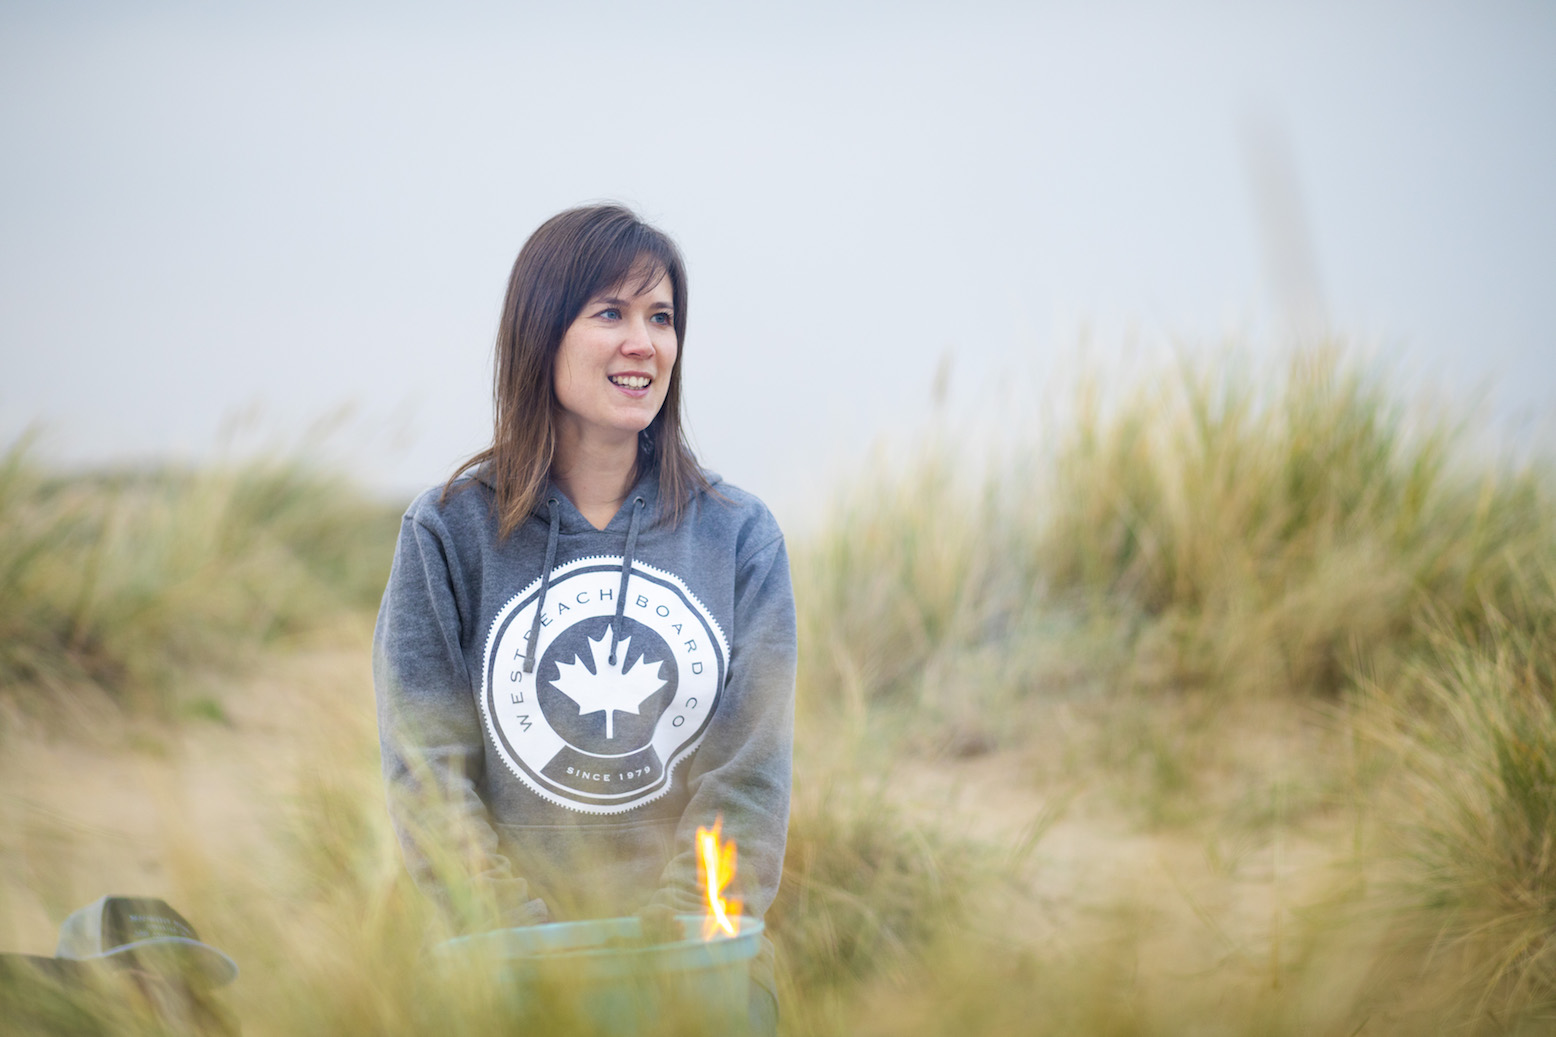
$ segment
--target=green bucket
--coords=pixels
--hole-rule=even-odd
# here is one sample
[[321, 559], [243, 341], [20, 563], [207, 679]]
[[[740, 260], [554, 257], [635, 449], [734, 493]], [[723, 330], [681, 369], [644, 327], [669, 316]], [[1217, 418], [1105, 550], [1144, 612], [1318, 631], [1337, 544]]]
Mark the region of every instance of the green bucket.
[[640, 919], [631, 917], [548, 924], [498, 930], [447, 941], [434, 949], [441, 964], [468, 977], [480, 976], [501, 993], [515, 1015], [550, 1027], [549, 1032], [606, 1032], [623, 1037], [660, 1033], [738, 1034], [746, 1030], [748, 1016], [749, 968], [758, 951], [764, 927], [760, 920], [740, 917], [737, 936], [722, 934], [703, 940], [704, 916], [676, 916], [682, 937], [672, 942], [645, 943]]

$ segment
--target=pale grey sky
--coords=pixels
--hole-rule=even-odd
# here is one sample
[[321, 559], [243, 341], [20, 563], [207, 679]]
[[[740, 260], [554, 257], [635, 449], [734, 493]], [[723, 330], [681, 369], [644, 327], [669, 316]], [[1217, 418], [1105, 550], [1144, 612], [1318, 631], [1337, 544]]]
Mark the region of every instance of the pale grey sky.
[[1434, 380], [1490, 387], [1496, 411], [1518, 430], [1556, 412], [1556, 8], [1545, 0], [1471, 2], [989, 4], [805, 3], [783, 5], [574, 3], [430, 6], [369, 4], [0, 4], [0, 436], [41, 422], [45, 455], [68, 461], [210, 454], [239, 415], [258, 415], [238, 441], [296, 441], [311, 422], [348, 404], [353, 415], [332, 441], [365, 482], [402, 494], [438, 479], [489, 436], [490, 346], [508, 266], [528, 231], [557, 209], [601, 197], [626, 201], [676, 236], [688, 255], [692, 290], [686, 368], [691, 425], [706, 462], [796, 517], [876, 438], [899, 438], [922, 423], [940, 357], [953, 356], [954, 407], [976, 412], [987, 396], [1030, 385], [1089, 333], [1105, 347], [1122, 339], [1267, 342], [1279, 328], [1244, 147], [1248, 127], [1273, 127], [1288, 146], [1316, 278], [1332, 324]]

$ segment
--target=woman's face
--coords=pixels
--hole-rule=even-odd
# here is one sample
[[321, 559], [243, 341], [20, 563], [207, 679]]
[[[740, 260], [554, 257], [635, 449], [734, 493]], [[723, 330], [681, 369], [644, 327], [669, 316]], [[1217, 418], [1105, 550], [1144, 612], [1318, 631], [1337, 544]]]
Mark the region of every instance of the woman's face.
[[651, 285], [636, 292], [644, 279], [635, 271], [621, 285], [592, 297], [566, 330], [555, 358], [554, 389], [562, 411], [559, 419], [563, 436], [574, 441], [630, 439], [649, 425], [663, 404], [678, 351], [669, 276], [661, 276]]

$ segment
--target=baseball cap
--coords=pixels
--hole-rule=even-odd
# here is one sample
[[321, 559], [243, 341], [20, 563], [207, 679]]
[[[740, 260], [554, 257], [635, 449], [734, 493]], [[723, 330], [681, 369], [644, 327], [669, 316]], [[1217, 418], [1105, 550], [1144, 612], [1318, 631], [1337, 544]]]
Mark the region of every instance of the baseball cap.
[[191, 924], [160, 898], [105, 896], [69, 915], [61, 926], [59, 942], [55, 952], [57, 958], [84, 962], [104, 960], [113, 964], [139, 967], [155, 972], [170, 972], [217, 987], [234, 981], [239, 968], [226, 954], [200, 941], [198, 934]]

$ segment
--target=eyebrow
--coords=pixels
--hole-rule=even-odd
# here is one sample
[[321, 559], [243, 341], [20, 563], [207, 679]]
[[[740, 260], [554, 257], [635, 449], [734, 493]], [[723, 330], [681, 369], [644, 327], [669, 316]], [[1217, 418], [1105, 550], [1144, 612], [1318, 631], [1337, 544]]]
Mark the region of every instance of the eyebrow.
[[[606, 305], [620, 308], [628, 305], [630, 301], [611, 296], [596, 297], [590, 305]], [[673, 305], [669, 302], [652, 303], [652, 308], [659, 310], [673, 310]]]

